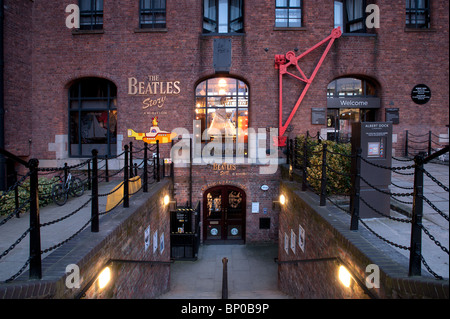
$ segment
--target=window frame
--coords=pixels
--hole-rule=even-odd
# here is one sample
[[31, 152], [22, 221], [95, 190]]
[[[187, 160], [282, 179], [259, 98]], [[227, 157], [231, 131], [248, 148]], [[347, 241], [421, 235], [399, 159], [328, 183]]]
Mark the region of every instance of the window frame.
[[[139, 0], [139, 29], [146, 30], [150, 30], [165, 29], [167, 26], [167, 1], [165, 0], [161, 0], [159, 1], [164, 2], [164, 8], [153, 8], [153, 1], [150, 1], [150, 8], [143, 8], [144, 4], [145, 4], [145, 0]], [[156, 20], [155, 15], [163, 12], [164, 16], [164, 20], [163, 27], [159, 25], [163, 23], [157, 23]], [[143, 23], [144, 19], [143, 20], [143, 16], [150, 16], [152, 21], [151, 23]]]
[[[249, 127], [249, 114], [250, 98], [249, 85], [242, 79], [231, 76], [225, 76], [211, 77], [203, 80], [197, 83], [195, 87], [194, 118], [203, 122], [200, 126], [201, 136], [203, 136], [204, 131], [210, 128], [209, 124], [213, 124], [211, 120], [209, 123], [210, 110], [214, 110], [214, 113], [217, 109], [228, 110], [233, 109], [236, 115], [235, 122], [235, 132], [234, 137], [237, 142], [240, 138], [239, 133], [239, 122], [240, 112], [246, 112], [247, 122], [241, 124], [245, 126], [240, 128], [245, 132]], [[235, 87], [236, 85], [234, 94], [215, 94], [209, 92], [209, 81], [224, 79], [228, 81], [232, 80]], [[235, 98], [236, 100], [234, 105], [218, 106], [209, 106], [208, 100], [216, 98], [226, 98], [228, 97]], [[245, 141], [245, 134], [243, 139], [244, 149], [244, 153], [247, 149], [249, 140]], [[202, 84], [204, 86], [205, 94], [199, 94], [198, 90]], [[205, 99], [205, 106], [198, 106], [197, 104], [200, 99]], [[240, 90], [239, 85], [241, 82], [244, 86], [244, 94], [240, 95]], [[213, 135], [207, 140], [201, 139], [201, 143], [204, 144], [212, 140]], [[247, 105], [243, 106], [240, 102], [244, 100], [247, 100]], [[198, 114], [204, 114], [204, 119], [202, 120]], [[204, 112], [197, 112], [197, 110], [204, 110]], [[223, 139], [226, 136], [222, 136]], [[204, 127], [203, 125], [204, 120]]]
[[[423, 8], [418, 8], [419, 0], [406, 0], [405, 10], [406, 16], [405, 27], [408, 29], [426, 29], [424, 30], [430, 29], [431, 25], [431, 2], [428, 0], [423, 0], [424, 4], [425, 4]], [[418, 23], [419, 11], [423, 11], [424, 18], [425, 22], [420, 24]], [[415, 7], [412, 7], [412, 3], [414, 3]], [[414, 23], [412, 22], [413, 18], [415, 21]], [[409, 2], [409, 7], [408, 5]]]
[[[117, 101], [117, 86], [112, 82], [104, 78], [92, 77], [86, 77], [75, 80], [69, 88], [68, 91], [68, 153], [70, 158], [82, 158], [91, 157], [91, 154], [83, 154], [82, 132], [81, 127], [81, 118], [83, 112], [107, 112], [107, 132], [111, 132], [111, 120], [110, 115], [111, 111], [115, 111], [117, 116], [117, 105], [114, 105], [113, 100]], [[82, 96], [82, 86], [83, 82], [93, 80], [103, 81], [107, 86], [107, 96], [99, 97]], [[72, 144], [72, 128], [71, 124], [73, 116], [76, 116], [78, 120], [78, 135], [77, 137], [78, 141], [78, 147], [77, 154], [72, 154], [72, 145], [77, 145], [77, 144]], [[113, 150], [111, 148], [112, 145], [117, 145], [117, 130], [116, 133], [116, 144], [111, 144], [111, 134], [107, 134], [107, 143], [105, 144], [107, 149], [107, 154], [103, 154], [99, 152], [98, 156], [106, 156], [110, 157], [116, 155], [117, 149]], [[83, 108], [83, 102], [88, 102], [90, 101], [106, 101], [106, 108], [96, 107], [91, 107]], [[76, 96], [71, 96], [72, 90], [77, 90]], [[72, 102], [77, 102], [77, 107], [72, 107]], [[112, 89], [113, 87], [116, 95], [112, 95]], [[116, 130], [117, 128], [117, 119], [116, 121]]]
[[[328, 84], [327, 87], [327, 98], [349, 98], [353, 97], [364, 98], [378, 97], [378, 90], [377, 86], [374, 82], [367, 80], [363, 78], [355, 77], [350, 77], [352, 76], [348, 77], [343, 77], [335, 79]], [[341, 95], [339, 94], [337, 82], [343, 79], [351, 79], [361, 81], [362, 94], [352, 95]], [[368, 85], [372, 86], [374, 90], [374, 94], [368, 94]], [[333, 92], [331, 95], [328, 87], [333, 84], [334, 86]]]
[[[286, 0], [287, 4], [287, 6], [279, 6], [277, 5], [277, 1], [275, 1], [275, 28], [300, 28], [304, 27], [303, 20], [303, 0], [297, 0], [299, 1], [299, 5], [298, 7], [294, 6], [291, 6], [291, 0]], [[286, 21], [287, 19], [287, 25], [285, 26], [277, 25], [277, 14], [277, 9], [280, 9], [287, 10], [287, 16]], [[289, 13], [291, 9], [294, 10], [300, 10], [300, 25], [292, 26], [289, 25], [291, 20], [290, 18], [290, 14]]]
[[[205, 11], [206, 9], [205, 4], [205, 0], [202, 3], [202, 34], [205, 35], [238, 35], [244, 33], [244, 0], [227, 0], [227, 32], [220, 32], [219, 29], [220, 28], [219, 23], [219, 13], [220, 15], [219, 2], [221, 0], [207, 0], [209, 4], [209, 2], [214, 2], [215, 6], [215, 20], [205, 16]], [[240, 16], [232, 20], [231, 19], [231, 1], [238, 1], [240, 4], [239, 8], [240, 12]], [[242, 28], [237, 31], [231, 31], [231, 26], [233, 22], [237, 22], [242, 24]], [[214, 31], [210, 31], [205, 28], [205, 23], [211, 23], [214, 27]]]
[[[365, 0], [335, 0], [334, 3], [338, 2], [342, 3], [342, 22], [343, 28], [342, 33], [350, 33], [354, 34], [359, 33], [367, 33], [367, 28], [365, 23], [367, 16], [366, 10], [365, 9], [367, 5], [367, 1]], [[353, 15], [355, 14], [355, 10], [356, 6], [354, 4], [355, 1], [361, 1], [362, 17], [356, 18], [349, 20], [348, 16], [347, 1], [352, 1], [353, 3], [352, 10], [353, 8]], [[359, 24], [360, 23], [362, 24], [362, 28], [351, 31], [351, 26]], [[334, 25], [336, 25], [336, 18], [335, 13], [336, 15], [335, 5], [333, 6], [334, 14]]]
[[[104, 23], [104, 0], [90, 0], [90, 9], [82, 10], [82, 0], [79, 0], [78, 3], [80, 10], [80, 23], [79, 30], [102, 30]], [[83, 17], [89, 17], [90, 23], [86, 24], [82, 24]], [[101, 10], [96, 9], [98, 1], [101, 1]], [[101, 19], [101, 23], [97, 22], [98, 19]]]

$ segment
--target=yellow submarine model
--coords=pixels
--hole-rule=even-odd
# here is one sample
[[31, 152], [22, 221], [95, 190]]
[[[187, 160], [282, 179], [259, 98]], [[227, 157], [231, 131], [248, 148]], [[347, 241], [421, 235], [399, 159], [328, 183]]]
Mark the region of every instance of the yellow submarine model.
[[176, 133], [159, 130], [161, 129], [158, 126], [158, 117], [152, 118], [152, 127], [150, 128], [150, 132], [146, 133], [138, 133], [132, 130], [133, 129], [128, 129], [128, 137], [133, 137], [137, 140], [142, 140], [149, 144], [156, 144], [158, 140], [161, 143], [170, 143], [177, 135]]

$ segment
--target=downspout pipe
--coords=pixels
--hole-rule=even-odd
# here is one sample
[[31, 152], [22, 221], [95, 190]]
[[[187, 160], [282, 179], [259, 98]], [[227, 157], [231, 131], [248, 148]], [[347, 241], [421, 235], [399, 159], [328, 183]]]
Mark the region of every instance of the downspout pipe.
[[[5, 143], [5, 132], [4, 109], [4, 49], [3, 45], [4, 37], [4, 0], [0, 0], [0, 148], [4, 149]], [[0, 190], [6, 190], [6, 161], [4, 156], [0, 153]]]

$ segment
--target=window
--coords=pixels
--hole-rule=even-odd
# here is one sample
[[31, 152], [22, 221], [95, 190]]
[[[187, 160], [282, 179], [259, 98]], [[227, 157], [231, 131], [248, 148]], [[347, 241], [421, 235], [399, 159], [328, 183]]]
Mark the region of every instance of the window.
[[275, 19], [275, 27], [302, 27], [302, 15], [301, 0], [276, 0]]
[[368, 81], [362, 79], [354, 78], [340, 78], [333, 81], [328, 85], [327, 90], [327, 97], [330, 98], [360, 97], [373, 97], [377, 96], [375, 85]]
[[103, 28], [103, 0], [79, 0], [80, 16], [80, 30], [99, 30]]
[[116, 147], [117, 143], [117, 113], [116, 109], [117, 99], [117, 88], [113, 83], [107, 80], [98, 78], [85, 78], [76, 82], [70, 87], [69, 92], [69, 153], [71, 157], [88, 157], [92, 156], [92, 150], [96, 148], [100, 156], [109, 156], [116, 155], [117, 151]]
[[140, 28], [154, 28], [152, 29], [161, 28], [166, 28], [166, 0], [140, 0]]
[[243, 33], [243, 0], [204, 0], [203, 29], [203, 33]]
[[334, 26], [336, 27], [340, 26], [344, 33], [365, 33], [366, 31], [365, 23], [366, 15], [365, 11], [366, 5], [366, 0], [339, 0], [334, 2]]
[[426, 29], [430, 27], [430, 0], [406, 0], [406, 27], [411, 28], [422, 29]]
[[211, 141], [219, 136], [231, 138], [245, 148], [243, 149], [238, 149], [239, 154], [246, 154], [248, 131], [248, 108], [249, 102], [248, 93], [248, 86], [243, 82], [234, 78], [223, 77], [209, 79], [200, 83], [196, 89], [196, 99], [195, 114], [196, 120], [199, 120], [201, 124], [201, 133]]

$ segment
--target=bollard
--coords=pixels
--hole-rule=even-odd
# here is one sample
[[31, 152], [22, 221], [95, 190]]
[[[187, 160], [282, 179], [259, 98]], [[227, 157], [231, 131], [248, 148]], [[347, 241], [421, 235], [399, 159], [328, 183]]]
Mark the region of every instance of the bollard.
[[125, 145], [124, 147], [125, 149], [124, 174], [123, 193], [123, 206], [124, 208], [128, 208], [129, 206], [129, 181], [128, 162], [128, 145]]
[[322, 166], [321, 186], [320, 201], [320, 206], [326, 206], [326, 199], [327, 193], [326, 189], [327, 185], [326, 166], [327, 148], [327, 144], [323, 142]]
[[423, 159], [424, 161], [423, 153], [419, 153], [414, 159], [415, 164], [414, 181], [414, 192], [413, 199], [412, 218], [410, 250], [409, 276], [421, 276], [421, 262], [422, 228], [423, 206]]
[[31, 173], [30, 180], [30, 235], [29, 258], [30, 256], [29, 277], [31, 279], [42, 279], [41, 249], [40, 228], [39, 208], [38, 185], [38, 169], [39, 161], [36, 159], [31, 159], [28, 164], [29, 169]]
[[97, 154], [98, 156], [98, 152], [95, 148], [92, 151], [92, 186], [91, 184], [92, 190], [91, 213], [91, 232], [99, 232], [99, 222], [98, 199], [98, 159]]
[[228, 279], [227, 266], [228, 260], [225, 256], [222, 260], [223, 265], [223, 269], [222, 288], [222, 299], [228, 299]]

